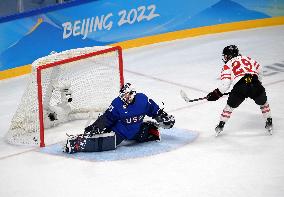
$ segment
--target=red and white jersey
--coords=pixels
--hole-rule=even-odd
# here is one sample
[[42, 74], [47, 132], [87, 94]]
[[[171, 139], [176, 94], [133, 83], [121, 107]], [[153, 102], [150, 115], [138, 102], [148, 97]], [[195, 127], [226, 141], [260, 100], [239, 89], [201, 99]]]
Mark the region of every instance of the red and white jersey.
[[221, 79], [221, 83], [218, 87], [221, 93], [224, 93], [230, 88], [231, 84], [234, 85], [246, 74], [253, 74], [257, 75], [259, 80], [261, 81], [263, 76], [262, 69], [261, 65], [256, 61], [249, 57], [245, 56], [238, 56], [234, 58], [233, 58], [224, 65], [222, 69], [220, 79]]

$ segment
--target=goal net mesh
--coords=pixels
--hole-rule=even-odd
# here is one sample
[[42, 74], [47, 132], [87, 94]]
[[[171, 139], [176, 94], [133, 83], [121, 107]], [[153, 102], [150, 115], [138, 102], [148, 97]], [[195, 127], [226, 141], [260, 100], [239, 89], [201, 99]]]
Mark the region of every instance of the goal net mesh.
[[[119, 90], [123, 82], [122, 67], [121, 55], [119, 47], [110, 47], [102, 46], [100, 47], [91, 47], [74, 49], [52, 54], [38, 59], [32, 63], [32, 72], [26, 89], [22, 97], [21, 101], [11, 122], [10, 128], [6, 136], [8, 142], [14, 144], [27, 144], [38, 145], [42, 139], [40, 137], [41, 129], [40, 114], [39, 112], [42, 105], [42, 114], [44, 126], [48, 125], [46, 121], [48, 119], [47, 108], [61, 104], [61, 92], [56, 88], [64, 85], [69, 84], [69, 88], [72, 93], [72, 102], [68, 103], [71, 109], [66, 120], [62, 120], [62, 122], [79, 119], [89, 119], [91, 112], [102, 112], [107, 109], [113, 99], [118, 96]], [[39, 88], [42, 93], [39, 97]], [[39, 77], [42, 82], [39, 83]]]

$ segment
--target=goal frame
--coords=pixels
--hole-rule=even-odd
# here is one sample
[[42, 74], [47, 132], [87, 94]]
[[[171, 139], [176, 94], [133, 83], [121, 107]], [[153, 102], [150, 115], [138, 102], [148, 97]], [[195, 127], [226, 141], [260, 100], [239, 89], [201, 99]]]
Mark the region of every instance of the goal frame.
[[42, 70], [57, 66], [61, 64], [64, 64], [76, 61], [82, 59], [107, 53], [117, 51], [118, 53], [119, 71], [120, 85], [121, 88], [124, 83], [123, 68], [122, 48], [119, 46], [113, 46], [115, 47], [108, 48], [77, 56], [62, 60], [57, 61], [50, 63], [44, 64], [38, 67], [37, 67], [36, 71], [37, 79], [37, 85], [38, 89], [37, 93], [38, 93], [39, 120], [40, 128], [39, 126], [40, 143], [40, 147], [45, 147], [44, 134], [44, 123], [43, 106], [43, 102], [42, 81]]

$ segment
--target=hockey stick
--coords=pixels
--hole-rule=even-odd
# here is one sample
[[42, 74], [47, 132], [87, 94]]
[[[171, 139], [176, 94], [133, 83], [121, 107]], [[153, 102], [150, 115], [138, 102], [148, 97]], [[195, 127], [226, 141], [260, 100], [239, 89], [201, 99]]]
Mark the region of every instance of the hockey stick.
[[[187, 95], [182, 89], [180, 92], [181, 97], [187, 102], [190, 103], [188, 102], [193, 102], [207, 99], [207, 96], [195, 99], [190, 100]], [[225, 93], [222, 95], [227, 95], [231, 93], [229, 92]]]

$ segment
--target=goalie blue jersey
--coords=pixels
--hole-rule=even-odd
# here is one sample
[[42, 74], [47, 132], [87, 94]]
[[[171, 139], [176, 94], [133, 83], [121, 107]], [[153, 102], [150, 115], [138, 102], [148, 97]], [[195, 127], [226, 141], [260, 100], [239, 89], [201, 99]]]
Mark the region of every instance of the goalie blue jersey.
[[159, 107], [153, 100], [148, 98], [145, 94], [141, 93], [137, 93], [134, 102], [126, 106], [122, 100], [118, 97], [114, 99], [109, 107], [104, 114], [106, 127], [111, 130], [118, 134], [125, 139], [131, 140], [139, 131], [141, 125], [146, 115], [153, 118], [157, 116], [158, 114]]

